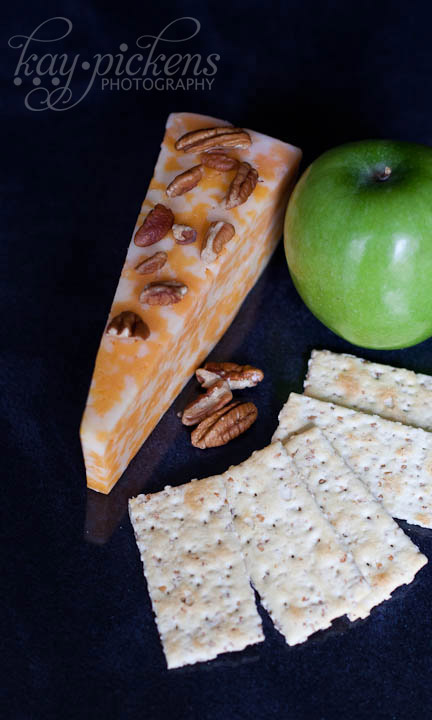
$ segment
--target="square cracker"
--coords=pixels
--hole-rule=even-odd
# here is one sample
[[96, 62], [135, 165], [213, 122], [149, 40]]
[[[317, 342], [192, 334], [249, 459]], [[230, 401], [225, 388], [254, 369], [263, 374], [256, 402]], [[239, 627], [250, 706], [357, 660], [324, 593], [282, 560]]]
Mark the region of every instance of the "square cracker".
[[142, 561], [154, 612], [168, 667], [173, 668], [211, 659], [224, 652], [238, 650], [264, 639], [253, 592], [247, 575], [239, 541], [234, 531], [223, 482], [220, 478], [210, 478], [177, 487], [166, 487], [164, 491], [151, 495], [141, 495], [129, 501], [129, 511]]
[[384, 418], [432, 431], [432, 376], [417, 374], [409, 370], [371, 362], [346, 354], [337, 354], [326, 350], [322, 351], [314, 350], [309, 361], [307, 374], [304, 385], [304, 391], [306, 395], [362, 411], [379, 415]]
[[235, 528], [240, 538], [247, 566], [252, 582], [277, 629], [283, 634], [290, 645], [300, 643], [313, 633], [329, 626], [334, 618], [353, 611], [357, 603], [370, 591], [350, 553], [341, 543], [336, 533], [321, 512], [313, 497], [300, 479], [294, 464], [281, 443], [277, 442], [260, 451], [254, 452], [250, 458], [238, 466], [230, 468], [224, 475], [229, 503], [233, 514]]
[[350, 619], [367, 616], [373, 607], [389, 597], [399, 585], [411, 583], [416, 573], [428, 562], [426, 558], [373, 496], [363, 483], [350, 469], [317, 427], [288, 439], [285, 447], [297, 466], [308, 489], [314, 496], [320, 508], [337, 532], [345, 546], [351, 551], [355, 561], [371, 588], [370, 592], [353, 612], [349, 614]]
[[279, 425], [272, 439], [285, 441], [292, 435], [314, 425], [322, 429], [335, 449], [355, 473], [360, 476], [374, 496], [382, 502], [388, 513], [397, 518], [426, 527], [432, 528], [432, 433], [330, 403], [321, 401], [307, 396], [292, 393], [279, 416]]

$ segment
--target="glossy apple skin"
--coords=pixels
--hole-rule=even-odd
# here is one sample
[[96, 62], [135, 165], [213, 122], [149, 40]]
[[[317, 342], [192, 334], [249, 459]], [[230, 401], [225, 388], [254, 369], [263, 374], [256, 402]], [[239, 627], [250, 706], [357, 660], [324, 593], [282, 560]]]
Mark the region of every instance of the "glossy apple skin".
[[352, 343], [366, 348], [391, 349], [406, 347], [418, 343], [432, 335], [432, 149], [421, 145], [377, 140], [349, 143], [322, 154], [303, 174], [292, 195], [287, 209], [285, 223], [285, 251], [291, 275], [298, 292], [311, 311], [330, 329]]

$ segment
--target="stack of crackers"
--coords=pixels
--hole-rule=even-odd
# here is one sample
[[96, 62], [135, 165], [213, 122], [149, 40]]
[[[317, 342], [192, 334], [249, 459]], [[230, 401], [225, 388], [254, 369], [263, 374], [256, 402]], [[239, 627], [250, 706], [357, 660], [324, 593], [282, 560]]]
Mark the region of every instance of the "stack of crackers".
[[329, 627], [333, 619], [347, 614], [350, 620], [367, 617], [374, 606], [387, 599], [398, 586], [409, 583], [427, 561], [393, 518], [432, 528], [432, 378], [345, 355], [314, 351], [310, 360], [304, 395], [292, 393], [280, 414], [272, 445], [253, 453], [248, 460], [220, 475], [131, 499], [129, 507], [168, 668], [215, 658], [219, 653], [240, 649], [264, 639], [260, 620], [251, 584], [277, 627], [291, 646], [302, 642], [317, 631]]

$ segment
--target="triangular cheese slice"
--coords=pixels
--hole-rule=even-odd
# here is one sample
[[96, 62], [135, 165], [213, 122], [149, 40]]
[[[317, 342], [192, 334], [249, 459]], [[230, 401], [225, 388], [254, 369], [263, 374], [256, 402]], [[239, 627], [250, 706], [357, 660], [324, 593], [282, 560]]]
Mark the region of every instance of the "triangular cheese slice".
[[[177, 395], [229, 326], [245, 297], [264, 269], [281, 235], [284, 209], [300, 162], [301, 152], [295, 147], [252, 131], [247, 131], [252, 142], [245, 148], [245, 132], [235, 133], [226, 122], [190, 113], [176, 113], [169, 116], [160, 153], [148, 192], [141, 209], [111, 309], [108, 324], [101, 341], [89, 394], [81, 426], [81, 438], [89, 487], [104, 493], [108, 493]], [[176, 141], [186, 133], [200, 129], [226, 126], [233, 137], [221, 143], [227, 156], [247, 163], [258, 172], [258, 182], [245, 202], [228, 209], [225, 198], [238, 170], [222, 171], [201, 165], [201, 177], [195, 187], [179, 195], [165, 191], [176, 176], [201, 163], [203, 149], [212, 150], [212, 141], [203, 143], [199, 136], [197, 146], [175, 148]], [[159, 203], [173, 212], [175, 225], [185, 225], [196, 231], [196, 241], [190, 244], [178, 244], [172, 229], [154, 244], [142, 247], [136, 244], [143, 235], [141, 228], [150, 211]], [[234, 226], [235, 233], [225, 244], [213, 261], [211, 252], [202, 253], [209, 226], [219, 221]], [[148, 304], [148, 293], [143, 295], [143, 288], [150, 283], [172, 282], [181, 283], [173, 288], [178, 302], [165, 305]], [[158, 252], [156, 263], [166, 261], [161, 268], [143, 276], [135, 267]], [[150, 301], [154, 302], [156, 290], [151, 286]], [[144, 242], [148, 241], [150, 233], [145, 233]]]

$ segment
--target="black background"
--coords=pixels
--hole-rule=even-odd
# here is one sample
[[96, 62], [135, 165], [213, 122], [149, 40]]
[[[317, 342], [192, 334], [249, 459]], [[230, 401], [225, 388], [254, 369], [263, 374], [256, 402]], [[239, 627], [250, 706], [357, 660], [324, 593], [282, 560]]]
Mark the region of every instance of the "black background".
[[[2, 365], [0, 393], [2, 432], [2, 565], [3, 717], [24, 720], [63, 718], [218, 720], [277, 719], [322, 720], [432, 716], [431, 609], [432, 571], [426, 566], [411, 587], [401, 589], [366, 621], [351, 626], [343, 619], [302, 646], [289, 649], [265, 617], [266, 643], [209, 663], [167, 673], [152, 615], [132, 530], [124, 511], [127, 497], [143, 489], [151, 491], [224, 469], [270, 441], [280, 407], [291, 389], [300, 391], [308, 355], [313, 347], [354, 350], [312, 318], [291, 286], [281, 247], [214, 354], [214, 358], [253, 362], [266, 370], [266, 380], [253, 392], [261, 417], [252, 430], [229, 447], [204, 453], [192, 448], [174, 413], [195, 390], [192, 382], [167, 414], [109, 498], [86, 492], [78, 432], [94, 359], [135, 219], [152, 172], [167, 114], [173, 110], [188, 110], [217, 115], [301, 146], [306, 163], [334, 144], [367, 137], [388, 137], [432, 144], [431, 103], [431, 42], [429, 17], [419, 3], [310, 1], [229, 3], [158, 2], [30, 3], [9, 1], [2, 28], [3, 133], [2, 313], [1, 317]], [[19, 53], [7, 46], [11, 35], [30, 33], [40, 22], [59, 14], [73, 21], [73, 31], [55, 50], [88, 59], [96, 53], [115, 53], [123, 41], [133, 48], [137, 36], [157, 33], [172, 20], [189, 14], [201, 21], [201, 31], [182, 51], [221, 55], [212, 91], [102, 91], [95, 86], [78, 106], [65, 112], [33, 112], [23, 107], [31, 79], [16, 87], [12, 81]], [[390, 353], [357, 351], [364, 356], [432, 373], [432, 340], [414, 348]], [[432, 558], [431, 533], [408, 527], [409, 535]], [[77, 70], [75, 92], [83, 89], [86, 76]]]

